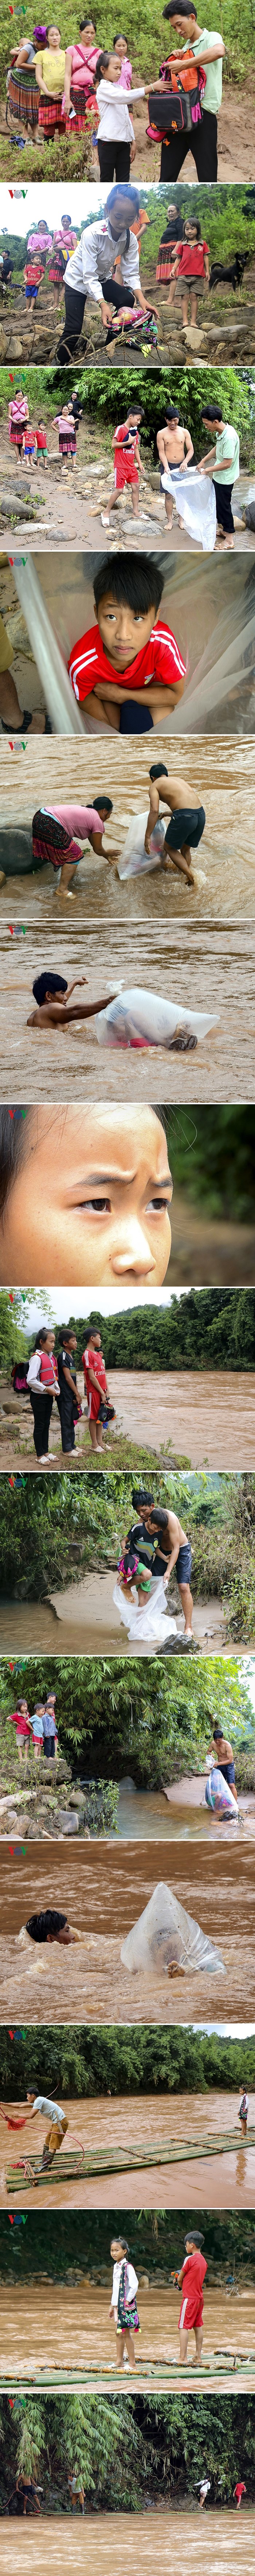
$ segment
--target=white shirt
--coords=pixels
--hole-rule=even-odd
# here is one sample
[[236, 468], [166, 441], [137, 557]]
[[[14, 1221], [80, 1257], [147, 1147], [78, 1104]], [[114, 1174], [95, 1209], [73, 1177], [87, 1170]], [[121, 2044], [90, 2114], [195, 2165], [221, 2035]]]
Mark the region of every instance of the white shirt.
[[103, 301], [105, 279], [112, 274], [115, 261], [120, 255], [122, 280], [135, 290], [139, 282], [139, 252], [136, 236], [130, 231], [130, 242], [128, 248], [126, 231], [121, 230], [116, 240], [113, 236], [109, 220], [103, 219], [85, 229], [72, 259], [67, 264], [65, 272], [65, 281], [69, 287], [89, 295], [93, 301]]
[[43, 2096], [37, 2096], [33, 2106], [34, 2110], [47, 2115], [53, 2125], [58, 2125], [62, 2123], [64, 2115], [62, 2108], [50, 2099]]
[[[133, 2265], [127, 2262], [126, 2296], [127, 2303], [133, 2300], [138, 2288], [138, 2281]], [[117, 2308], [121, 2274], [123, 2262], [123, 2256], [122, 2260], [114, 2263], [113, 2274], [112, 2299], [112, 2304]]]
[[244, 2090], [242, 2097], [242, 2109], [245, 2113], [248, 2111], [249, 2103], [249, 2098], [246, 2092]]
[[97, 139], [120, 140], [127, 142], [134, 140], [134, 130], [129, 111], [129, 101], [144, 96], [144, 89], [129, 90], [129, 100], [121, 90], [106, 79], [102, 78], [96, 93], [97, 101], [100, 112], [100, 123], [98, 128]]

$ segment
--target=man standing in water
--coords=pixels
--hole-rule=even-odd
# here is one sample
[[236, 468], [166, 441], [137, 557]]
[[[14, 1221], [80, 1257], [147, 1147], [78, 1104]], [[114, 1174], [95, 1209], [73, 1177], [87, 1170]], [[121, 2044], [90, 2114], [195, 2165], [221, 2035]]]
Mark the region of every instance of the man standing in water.
[[[162, 481], [162, 474], [170, 473], [176, 484], [176, 506], [178, 512], [178, 476], [180, 471], [186, 471], [194, 453], [194, 449], [189, 430], [179, 424], [179, 412], [173, 407], [169, 407], [166, 411], [166, 426], [157, 432], [157, 445], [160, 464], [160, 489], [164, 489]], [[165, 508], [168, 525], [172, 528], [173, 512], [173, 496], [169, 491], [164, 490]], [[180, 517], [178, 523], [181, 528], [183, 523]]]
[[167, 827], [164, 841], [162, 845], [161, 865], [164, 870], [176, 870], [182, 872], [190, 885], [194, 885], [194, 877], [192, 871], [192, 849], [197, 848], [204, 830], [206, 818], [205, 810], [202, 804], [193, 806], [191, 786], [177, 774], [169, 776], [165, 765], [160, 761], [152, 765], [149, 773], [150, 783], [150, 806], [145, 836], [144, 847], [149, 856], [152, 835], [159, 817], [160, 802], [170, 808], [171, 819]]
[[134, 1491], [132, 1498], [134, 1504], [140, 1504], [142, 1512], [142, 1520], [129, 1531], [126, 1544], [139, 1547], [139, 1556], [143, 1555], [145, 1563], [149, 1563], [153, 1579], [164, 1578], [167, 1572], [167, 1582], [174, 1566], [184, 1618], [184, 1640], [190, 1642], [192, 1635], [193, 1600], [190, 1588], [190, 1580], [192, 1559], [190, 1542], [176, 1514], [162, 1509], [154, 1503], [153, 1495], [142, 1492], [140, 1496]]
[[232, 1745], [225, 1737], [222, 1727], [216, 1722], [213, 1730], [212, 1741], [208, 1749], [214, 1763], [218, 1766], [227, 1785], [231, 1788], [232, 1794], [237, 1805], [237, 1790], [235, 1784], [235, 1768]]

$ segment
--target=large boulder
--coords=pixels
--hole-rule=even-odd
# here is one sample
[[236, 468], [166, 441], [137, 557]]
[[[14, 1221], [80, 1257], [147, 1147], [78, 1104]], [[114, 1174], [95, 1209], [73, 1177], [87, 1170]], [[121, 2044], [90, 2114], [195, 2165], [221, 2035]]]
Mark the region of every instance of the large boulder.
[[33, 860], [32, 829], [30, 826], [20, 826], [18, 819], [16, 825], [0, 825], [0, 867], [6, 878], [13, 876], [23, 876], [35, 871], [36, 864]]
[[204, 1935], [197, 1922], [182, 1906], [167, 1883], [159, 1881], [148, 1904], [129, 1933], [121, 1948], [121, 1961], [131, 1974], [168, 1974], [173, 1968], [188, 1972], [225, 1973], [222, 1958], [214, 1943]]

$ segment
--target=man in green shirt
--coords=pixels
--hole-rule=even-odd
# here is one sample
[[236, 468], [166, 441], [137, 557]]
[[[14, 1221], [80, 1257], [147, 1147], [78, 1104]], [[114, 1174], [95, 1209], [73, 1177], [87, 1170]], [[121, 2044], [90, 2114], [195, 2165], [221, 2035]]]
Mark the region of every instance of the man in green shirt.
[[221, 404], [211, 403], [203, 411], [202, 420], [215, 444], [199, 462], [198, 472], [211, 474], [214, 484], [216, 504], [217, 526], [220, 533], [220, 540], [230, 551], [234, 545], [234, 521], [232, 511], [232, 491], [234, 482], [239, 476], [239, 462], [240, 446], [238, 434], [233, 425], [223, 422]]
[[[201, 102], [202, 112], [201, 120], [183, 134], [170, 134], [163, 139], [162, 146], [160, 175], [161, 181], [176, 181], [186, 156], [191, 149], [199, 182], [217, 182], [218, 170], [217, 147], [217, 118], [222, 96], [222, 62], [225, 51], [224, 43], [219, 32], [199, 27], [196, 10], [189, 0], [172, 0], [168, 0], [163, 10], [163, 18], [169, 21], [177, 37], [177, 49], [173, 49], [175, 70], [181, 70], [182, 55], [192, 49], [195, 60], [206, 73], [206, 84], [203, 98]], [[178, 39], [183, 39], [179, 47]]]

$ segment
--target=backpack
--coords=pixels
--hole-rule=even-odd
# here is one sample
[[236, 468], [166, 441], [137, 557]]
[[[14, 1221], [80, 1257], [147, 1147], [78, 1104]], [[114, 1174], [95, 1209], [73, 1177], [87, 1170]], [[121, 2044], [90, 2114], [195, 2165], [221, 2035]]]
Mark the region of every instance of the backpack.
[[29, 1360], [27, 1363], [20, 1361], [20, 1362], [15, 1363], [11, 1373], [12, 1377], [12, 1382], [15, 1394], [22, 1394], [26, 1391]]
[[174, 58], [162, 66], [162, 73], [166, 83], [166, 98], [156, 93], [150, 93], [148, 103], [150, 124], [155, 125], [160, 136], [172, 132], [185, 132], [191, 129], [192, 125], [201, 122], [203, 113], [201, 101], [204, 95], [206, 75], [201, 66], [196, 64], [192, 51], [183, 58], [182, 68], [177, 73], [174, 69]]

